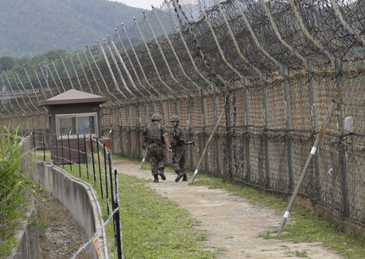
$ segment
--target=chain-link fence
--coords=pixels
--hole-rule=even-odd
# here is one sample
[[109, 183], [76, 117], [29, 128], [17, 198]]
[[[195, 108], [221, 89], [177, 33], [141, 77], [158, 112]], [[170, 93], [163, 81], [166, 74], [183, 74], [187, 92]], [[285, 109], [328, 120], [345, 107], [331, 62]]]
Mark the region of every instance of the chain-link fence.
[[[0, 100], [2, 121], [6, 124], [19, 125], [26, 129], [48, 128], [44, 107], [38, 106], [39, 101], [51, 98], [70, 89], [74, 89], [112, 98], [102, 108], [103, 135], [113, 138], [113, 151], [118, 154], [142, 158], [140, 139], [142, 128], [149, 122], [151, 114], [157, 112], [163, 114], [165, 126], [171, 131], [169, 119], [174, 114], [178, 114], [189, 138], [195, 142], [195, 146], [189, 146], [188, 167], [194, 170], [222, 110], [226, 115], [214, 135], [200, 169], [208, 173], [240, 181], [279, 193], [288, 194], [292, 193], [332, 99], [336, 100], [336, 107], [316, 154], [309, 167], [300, 192], [315, 202], [325, 205], [344, 217], [360, 224], [364, 223], [365, 209], [361, 202], [365, 192], [364, 183], [364, 104], [365, 4], [363, 0], [281, 1], [247, 0], [165, 1], [160, 7], [142, 14], [131, 27], [122, 26], [111, 36], [107, 36], [94, 46], [87, 46], [71, 55], [34, 67], [24, 66], [23, 70], [1, 76], [3, 87]], [[347, 116], [355, 119], [354, 131], [346, 131], [344, 126]], [[169, 153], [166, 160], [171, 160]]]

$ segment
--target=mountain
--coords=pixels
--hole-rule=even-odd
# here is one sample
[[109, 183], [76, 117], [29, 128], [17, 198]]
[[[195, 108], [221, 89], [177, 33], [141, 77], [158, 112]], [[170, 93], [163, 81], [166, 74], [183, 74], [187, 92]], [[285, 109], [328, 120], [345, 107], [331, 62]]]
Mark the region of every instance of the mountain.
[[5, 56], [31, 56], [51, 50], [60, 49], [65, 49], [69, 51], [73, 51], [86, 45], [93, 45], [104, 38], [108, 35], [114, 35], [114, 27], [120, 30], [122, 21], [127, 26], [133, 23], [133, 17], [142, 17], [142, 9], [131, 7], [119, 2], [112, 2], [105, 0], [6, 0], [0, 0], [0, 57]]

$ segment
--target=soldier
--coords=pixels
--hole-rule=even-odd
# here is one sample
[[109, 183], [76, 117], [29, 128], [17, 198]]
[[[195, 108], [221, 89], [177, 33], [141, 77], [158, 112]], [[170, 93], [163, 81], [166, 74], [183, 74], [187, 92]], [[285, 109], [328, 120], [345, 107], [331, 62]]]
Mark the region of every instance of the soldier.
[[178, 182], [182, 177], [184, 182], [188, 180], [187, 176], [185, 172], [185, 161], [187, 150], [185, 144], [185, 133], [183, 128], [179, 126], [179, 116], [175, 115], [173, 115], [170, 121], [172, 125], [174, 128], [174, 133], [173, 138], [171, 142], [171, 149], [174, 153], [172, 157], [172, 162], [173, 168], [177, 174], [177, 179], [176, 177], [175, 182]]
[[147, 150], [146, 149], [145, 143], [147, 143], [152, 175], [155, 177], [153, 182], [158, 183], [159, 179], [158, 176], [159, 174], [162, 180], [166, 180], [164, 173], [164, 150], [166, 146], [166, 151], [171, 152], [170, 148], [168, 146], [168, 138], [167, 133], [164, 126], [161, 126], [162, 116], [158, 114], [152, 114], [152, 121], [144, 130], [142, 134], [142, 146], [143, 150]]

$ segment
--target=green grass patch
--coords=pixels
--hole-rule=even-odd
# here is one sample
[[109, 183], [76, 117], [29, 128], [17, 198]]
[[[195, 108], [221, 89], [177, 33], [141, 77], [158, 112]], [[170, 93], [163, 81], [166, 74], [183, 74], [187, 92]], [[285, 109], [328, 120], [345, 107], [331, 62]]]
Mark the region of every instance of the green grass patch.
[[187, 210], [178, 207], [178, 204], [156, 194], [153, 190], [146, 188], [145, 184], [147, 181], [124, 175], [120, 175], [121, 197], [121, 215], [123, 223], [123, 234], [125, 254], [126, 258], [195, 258], [199, 259], [208, 258], [215, 258], [216, 252], [208, 250], [202, 246], [201, 241], [206, 241], [206, 233], [202, 231], [193, 228], [201, 223], [192, 218]]
[[[187, 210], [181, 208], [175, 203], [170, 201], [166, 198], [161, 197], [154, 191], [145, 186], [149, 181], [130, 176], [119, 174], [120, 208], [120, 212], [122, 224], [122, 234], [123, 250], [125, 258], [164, 258], [207, 259], [215, 258], [220, 248], [212, 247], [205, 247], [202, 242], [206, 240], [206, 233], [201, 230], [197, 230], [194, 226], [199, 226], [200, 222], [192, 218]], [[98, 194], [103, 213], [103, 219], [106, 220], [107, 216], [107, 212], [106, 199], [101, 199], [101, 191], [98, 168], [96, 166], [96, 172], [97, 180], [95, 183], [91, 165], [89, 165], [89, 178], [87, 177], [85, 165], [82, 165], [81, 179], [90, 183]], [[114, 243], [114, 233], [112, 224], [108, 224], [107, 227], [109, 250], [116, 255], [116, 249]], [[65, 165], [63, 168], [79, 179], [79, 169], [78, 165], [73, 165], [71, 170], [70, 166]], [[105, 192], [105, 184], [104, 177], [102, 177], [103, 188]], [[148, 167], [149, 163], [145, 165]]]
[[320, 242], [340, 254], [345, 258], [350, 259], [365, 258], [364, 239], [340, 232], [337, 225], [305, 209], [296, 206], [293, 210], [290, 219], [291, 223], [287, 224], [284, 229], [284, 233], [280, 235], [274, 235], [275, 232], [269, 233], [262, 235], [263, 238], [269, 239], [276, 238], [274, 239], [286, 240], [294, 242], [306, 242], [310, 243], [315, 242]]

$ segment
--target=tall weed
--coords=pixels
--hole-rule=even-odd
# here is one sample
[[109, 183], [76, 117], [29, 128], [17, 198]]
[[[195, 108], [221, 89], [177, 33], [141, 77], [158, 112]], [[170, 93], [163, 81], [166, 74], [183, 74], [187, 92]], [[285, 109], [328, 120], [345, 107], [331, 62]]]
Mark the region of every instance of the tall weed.
[[26, 152], [22, 152], [23, 142], [24, 138], [18, 135], [18, 130], [11, 131], [6, 127], [2, 125], [0, 136], [0, 258], [2, 258], [10, 253], [11, 249], [16, 245], [17, 241], [15, 236], [25, 216], [29, 199], [29, 191], [32, 187], [32, 183], [26, 175], [26, 168], [20, 168], [21, 160], [26, 156], [30, 156], [30, 151]]

